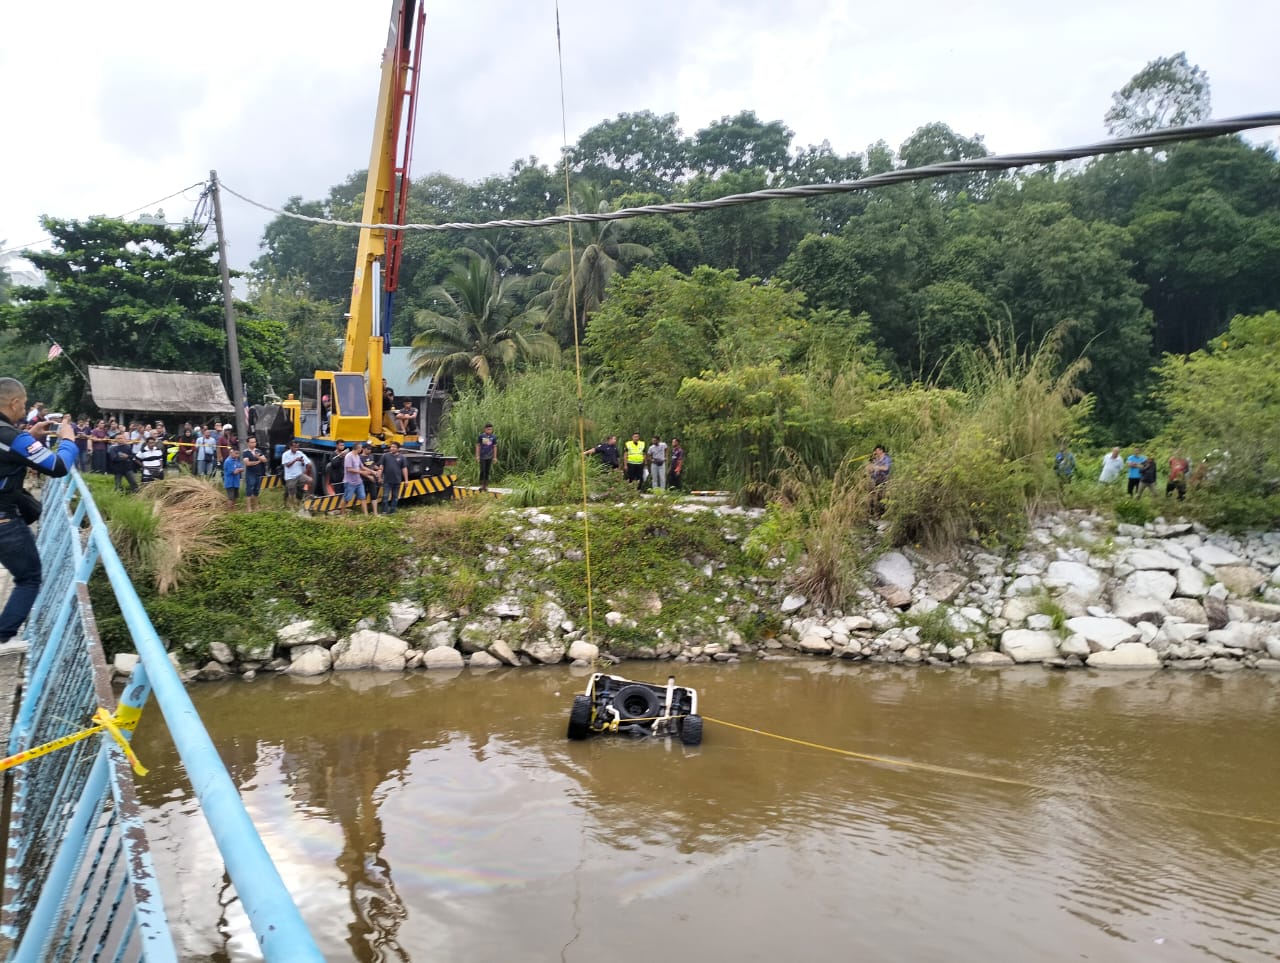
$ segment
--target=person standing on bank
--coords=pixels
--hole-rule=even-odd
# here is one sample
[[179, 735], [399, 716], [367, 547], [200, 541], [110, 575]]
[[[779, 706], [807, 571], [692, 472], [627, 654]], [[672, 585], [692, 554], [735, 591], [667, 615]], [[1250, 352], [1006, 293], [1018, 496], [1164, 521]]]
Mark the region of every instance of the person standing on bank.
[[673, 437], [670, 444], [669, 453], [670, 463], [669, 476], [669, 487], [675, 489], [681, 488], [684, 466], [685, 452], [678, 438]]
[[401, 485], [407, 474], [406, 458], [400, 453], [399, 442], [392, 441], [389, 445], [389, 450], [381, 456], [382, 486], [382, 512], [385, 516], [397, 512]]
[[[34, 605], [42, 582], [42, 565], [30, 527], [39, 517], [40, 503], [23, 489], [27, 469], [52, 477], [64, 477], [77, 463], [79, 452], [70, 416], [64, 416], [59, 424], [43, 420], [23, 430], [17, 427], [26, 413], [27, 398], [25, 387], [16, 379], [0, 377], [0, 561], [13, 577], [13, 587], [0, 616], [0, 644], [15, 638]], [[56, 430], [56, 448], [47, 447], [50, 433]]]
[[479, 484], [482, 491], [488, 491], [488, 485], [492, 466], [497, 457], [498, 449], [498, 441], [494, 433], [494, 428], [492, 424], [485, 424], [482, 434], [478, 438], [475, 451], [480, 470]]
[[650, 482], [653, 489], [665, 490], [667, 486], [666, 464], [668, 453], [668, 447], [659, 435], [654, 435], [647, 450], [647, 454], [650, 471]]
[[594, 454], [598, 456], [601, 464], [608, 470], [618, 470], [620, 457], [618, 448], [616, 435], [609, 435], [605, 441], [593, 447], [583, 451], [583, 455]]
[[646, 448], [639, 432], [634, 432], [631, 439], [625, 443], [625, 477], [628, 482], [635, 482], [638, 488], [642, 484], [646, 455]]
[[302, 489], [305, 467], [309, 460], [308, 456], [300, 450], [299, 443], [295, 438], [289, 444], [282, 456], [283, 477], [286, 509], [301, 506], [303, 494]]

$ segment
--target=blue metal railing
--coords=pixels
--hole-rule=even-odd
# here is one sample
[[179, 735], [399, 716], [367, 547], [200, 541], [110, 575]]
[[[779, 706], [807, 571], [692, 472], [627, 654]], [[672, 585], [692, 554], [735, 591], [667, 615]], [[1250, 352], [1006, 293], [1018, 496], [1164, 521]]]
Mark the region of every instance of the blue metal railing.
[[[276, 869], [116, 553], [83, 478], [77, 472], [46, 484], [38, 544], [44, 568], [44, 585], [28, 623], [27, 685], [10, 740], [10, 754], [49, 742], [87, 727], [95, 710], [116, 711], [108, 674], [87, 592], [88, 578], [101, 561], [140, 658], [121, 699], [121, 708], [141, 709], [153, 691], [263, 955], [267, 961], [318, 961], [323, 959]], [[94, 736], [25, 763], [16, 770], [6, 871], [6, 902], [1, 933], [15, 943], [14, 962], [82, 959], [172, 961], [177, 959], [146, 843], [145, 829], [134, 795], [130, 765], [120, 748], [106, 735]]]

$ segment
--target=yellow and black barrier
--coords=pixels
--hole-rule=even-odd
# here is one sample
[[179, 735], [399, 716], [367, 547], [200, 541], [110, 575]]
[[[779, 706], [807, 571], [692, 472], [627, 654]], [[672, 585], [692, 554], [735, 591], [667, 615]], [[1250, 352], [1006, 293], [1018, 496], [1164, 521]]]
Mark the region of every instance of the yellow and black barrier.
[[[456, 477], [452, 475], [440, 475], [407, 480], [400, 483], [400, 500], [433, 496], [440, 496], [448, 498], [451, 490], [456, 498]], [[323, 514], [343, 508], [342, 495], [311, 495], [303, 499], [303, 508], [314, 514]], [[366, 499], [365, 504], [377, 505], [374, 499]], [[350, 502], [353, 507], [360, 503]]]
[[453, 499], [460, 499], [474, 497], [484, 497], [500, 499], [503, 493], [479, 489], [475, 487], [460, 487], [455, 485], [453, 489]]

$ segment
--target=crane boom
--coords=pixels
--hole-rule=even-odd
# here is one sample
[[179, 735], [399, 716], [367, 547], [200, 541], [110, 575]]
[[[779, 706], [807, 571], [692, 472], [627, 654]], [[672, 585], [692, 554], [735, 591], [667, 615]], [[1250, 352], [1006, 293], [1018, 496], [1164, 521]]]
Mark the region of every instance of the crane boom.
[[[385, 46], [362, 216], [363, 224], [405, 223], [410, 182], [409, 168], [421, 57], [421, 38], [425, 22], [425, 9], [415, 0], [394, 0], [386, 47]], [[402, 233], [379, 228], [361, 228], [359, 238], [341, 372], [366, 376], [369, 433], [382, 431], [381, 355], [389, 345], [393, 299], [398, 280]]]

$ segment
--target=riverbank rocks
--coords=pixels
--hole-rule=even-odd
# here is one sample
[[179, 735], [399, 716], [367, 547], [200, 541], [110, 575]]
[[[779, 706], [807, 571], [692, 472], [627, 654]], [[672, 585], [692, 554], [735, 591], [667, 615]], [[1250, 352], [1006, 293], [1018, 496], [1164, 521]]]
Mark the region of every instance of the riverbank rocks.
[[[660, 536], [676, 524], [712, 528], [719, 549], [664, 559], [663, 572], [640, 587], [602, 586], [589, 639], [586, 612], [568, 604], [563, 582], [547, 577], [553, 566], [581, 563], [578, 509], [510, 509], [491, 517], [483, 557], [501, 564], [482, 575], [473, 603], [452, 602], [441, 593], [425, 596], [409, 574], [382, 613], [338, 632], [314, 619], [297, 619], [277, 628], [267, 642], [216, 641], [183, 669], [188, 678], [220, 678], [283, 671], [304, 676], [351, 668], [394, 672], [573, 664], [580, 670], [633, 658], [693, 662], [800, 659], [984, 668], [1040, 663], [1055, 669], [1171, 668], [1217, 672], [1273, 668], [1280, 660], [1280, 531], [1228, 536], [1176, 518], [1129, 526], [1079, 510], [1064, 510], [1037, 518], [1019, 551], [970, 545], [944, 557], [910, 546], [877, 554], [868, 535], [866, 572], [837, 609], [795, 578], [808, 575], [805, 559], [752, 558], [742, 551], [763, 514], [758, 510], [659, 500], [611, 506], [610, 511], [655, 512], [640, 528]], [[446, 577], [476, 561], [441, 552], [427, 556], [433, 575]]]

